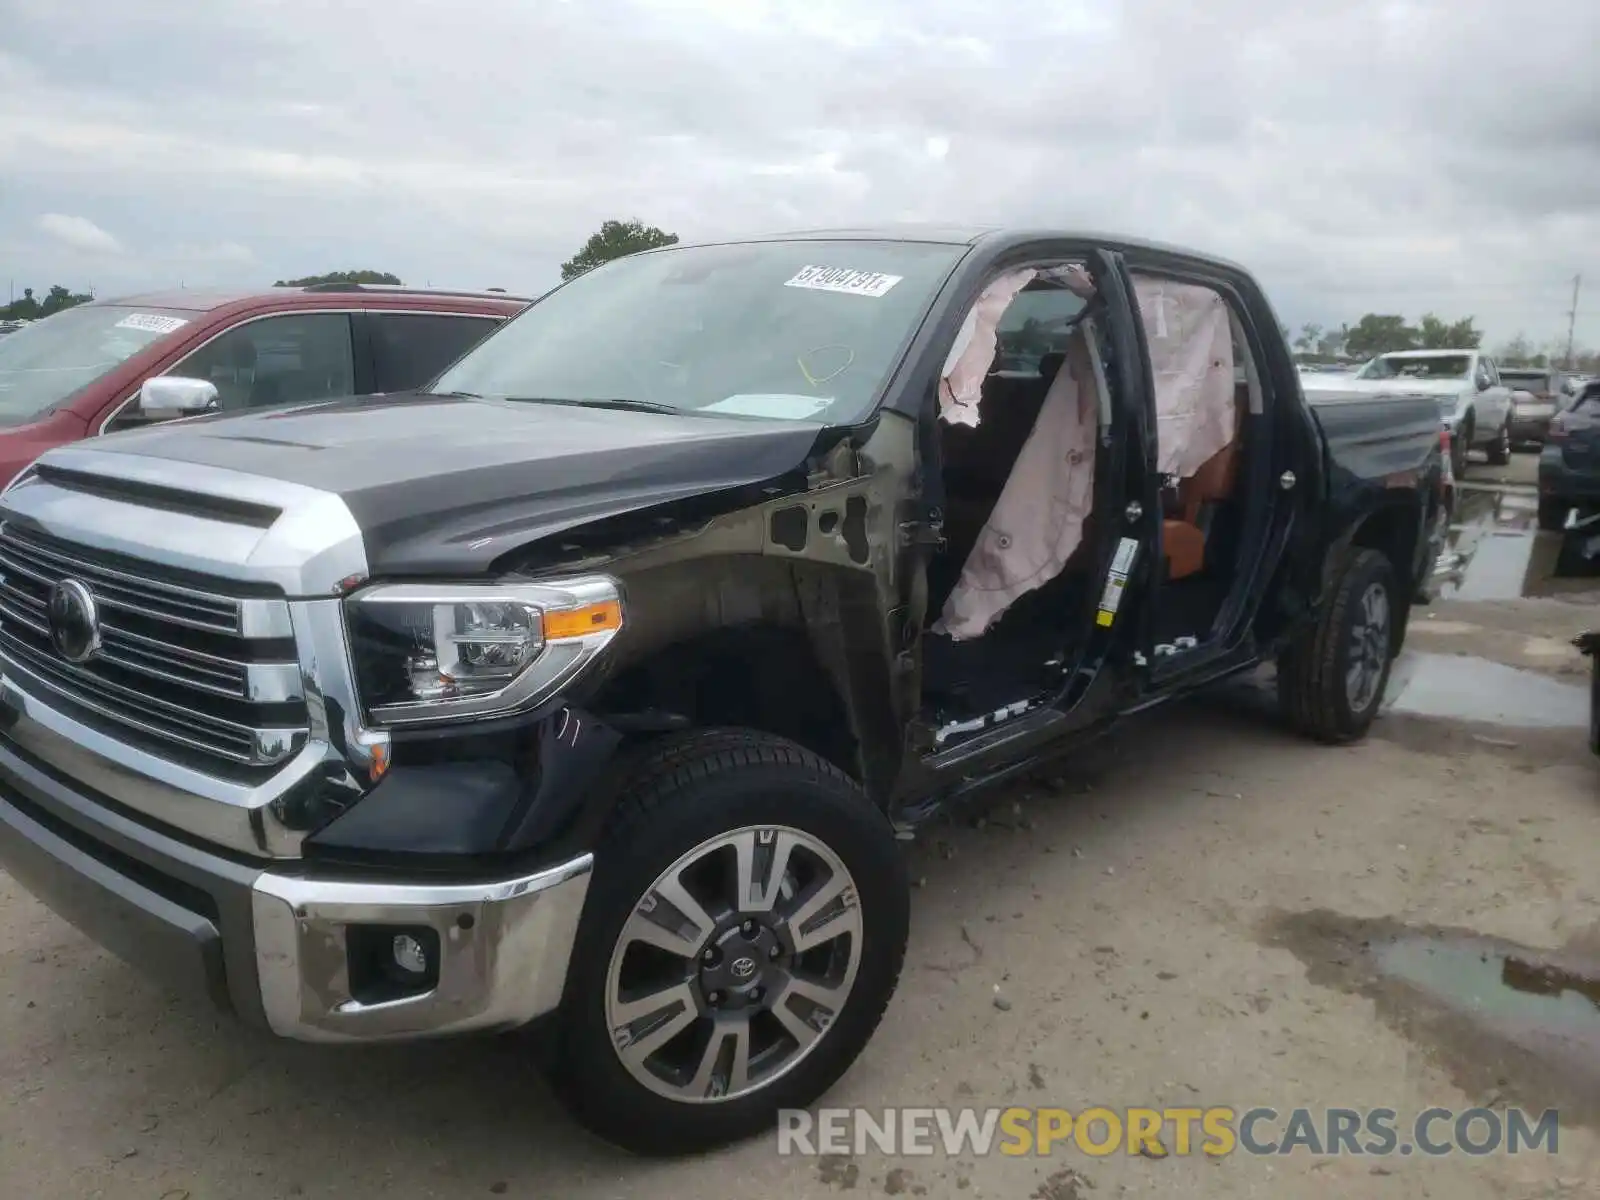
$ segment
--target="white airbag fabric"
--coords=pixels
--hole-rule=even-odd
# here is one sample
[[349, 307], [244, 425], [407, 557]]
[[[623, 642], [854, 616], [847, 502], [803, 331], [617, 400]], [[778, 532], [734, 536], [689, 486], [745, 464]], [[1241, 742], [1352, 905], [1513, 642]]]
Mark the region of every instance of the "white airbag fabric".
[[1037, 270], [1026, 268], [1002, 274], [988, 285], [967, 315], [946, 361], [939, 387], [940, 416], [949, 423], [976, 427], [979, 423], [978, 409], [984, 380], [995, 357], [997, 346], [997, 327], [1005, 311], [1019, 292], [1037, 276]]
[[960, 640], [980, 636], [1017, 598], [1055, 578], [1081, 543], [1084, 523], [1092, 507], [1098, 404], [1087, 344], [1080, 328], [1070, 338], [1066, 361], [1051, 384], [1034, 425], [933, 631]]
[[1133, 278], [1136, 298], [1150, 351], [1157, 417], [1158, 471], [1186, 479], [1234, 439], [1237, 427], [1234, 359], [1229, 310], [1222, 296], [1211, 288], [1136, 274]]

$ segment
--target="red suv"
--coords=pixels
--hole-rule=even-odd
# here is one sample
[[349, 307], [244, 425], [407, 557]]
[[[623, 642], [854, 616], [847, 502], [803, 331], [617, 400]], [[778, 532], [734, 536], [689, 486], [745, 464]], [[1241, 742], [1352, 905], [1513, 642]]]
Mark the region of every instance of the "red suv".
[[221, 411], [347, 395], [403, 391], [425, 385], [479, 340], [525, 307], [529, 300], [500, 293], [464, 293], [366, 285], [334, 284], [214, 294], [183, 290], [88, 303], [33, 322], [0, 339], [0, 487], [48, 448], [172, 415], [171, 407], [141, 409], [139, 392], [147, 380], [168, 376], [204, 382], [165, 389], [198, 397], [203, 408]]

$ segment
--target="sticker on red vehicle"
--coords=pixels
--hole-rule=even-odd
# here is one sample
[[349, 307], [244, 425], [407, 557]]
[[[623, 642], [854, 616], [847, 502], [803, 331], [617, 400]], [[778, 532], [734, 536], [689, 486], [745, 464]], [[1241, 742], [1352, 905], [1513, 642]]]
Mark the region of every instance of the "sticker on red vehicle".
[[168, 334], [188, 324], [187, 319], [160, 314], [133, 313], [116, 323], [116, 327], [156, 334]]

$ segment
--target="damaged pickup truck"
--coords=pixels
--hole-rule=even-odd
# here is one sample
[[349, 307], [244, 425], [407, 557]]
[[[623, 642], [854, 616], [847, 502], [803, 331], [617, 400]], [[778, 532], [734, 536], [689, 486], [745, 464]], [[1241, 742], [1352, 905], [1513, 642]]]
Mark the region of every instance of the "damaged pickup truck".
[[194, 419], [48, 452], [0, 497], [0, 864], [46, 903], [123, 957], [287, 1038], [356, 1043], [553, 1022], [558, 1038], [527, 1040], [586, 1125], [635, 1152], [678, 1152], [746, 1136], [823, 1094], [861, 1052], [891, 1001], [907, 944], [910, 889], [898, 842], [947, 805], [1078, 745], [1119, 717], [1273, 661], [1287, 719], [1310, 737], [1345, 742], [1366, 732], [1437, 549], [1446, 484], [1436, 403], [1323, 393], [1308, 405], [1264, 294], [1241, 268], [1190, 252], [1066, 232], [849, 232], [668, 248], [612, 262], [557, 289], [471, 351], [427, 391]]

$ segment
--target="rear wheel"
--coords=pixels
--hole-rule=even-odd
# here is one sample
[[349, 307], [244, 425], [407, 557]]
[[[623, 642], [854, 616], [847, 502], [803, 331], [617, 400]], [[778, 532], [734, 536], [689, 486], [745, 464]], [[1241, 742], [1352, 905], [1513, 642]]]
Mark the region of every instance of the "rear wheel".
[[1495, 439], [1488, 449], [1488, 461], [1491, 465], [1502, 466], [1510, 464], [1512, 454], [1512, 443], [1509, 418], [1501, 427]]
[[1540, 496], [1538, 502], [1538, 525], [1543, 530], [1557, 532], [1563, 529], [1567, 514], [1571, 506], [1565, 499], [1555, 496]]
[[1302, 733], [1328, 743], [1352, 742], [1365, 735], [1380, 708], [1398, 641], [1399, 604], [1391, 564], [1381, 552], [1371, 549], [1348, 550], [1330, 596], [1316, 624], [1301, 633], [1279, 663], [1278, 689], [1281, 708], [1290, 725]]
[[848, 1069], [876, 1029], [896, 986], [908, 937], [909, 886], [904, 863], [888, 821], [844, 773], [796, 744], [757, 732], [719, 729], [663, 739], [640, 764], [602, 839], [563, 998], [557, 1081], [578, 1118], [594, 1132], [627, 1150], [651, 1154], [694, 1153], [771, 1128], [780, 1109], [810, 1106]]

